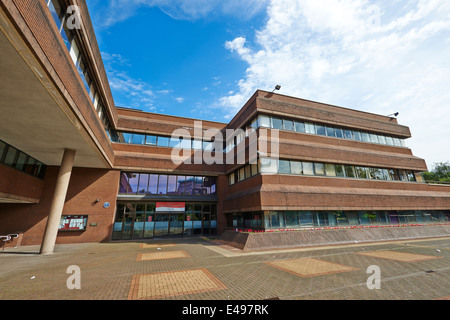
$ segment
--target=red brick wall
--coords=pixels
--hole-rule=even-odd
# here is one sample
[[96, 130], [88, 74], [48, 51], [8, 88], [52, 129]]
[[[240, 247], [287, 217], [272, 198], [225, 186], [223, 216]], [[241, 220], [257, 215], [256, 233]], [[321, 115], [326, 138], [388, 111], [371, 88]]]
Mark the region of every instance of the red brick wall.
[[[59, 232], [56, 243], [77, 243], [109, 241], [115, 212], [118, 189], [120, 171], [95, 169], [74, 168], [71, 178], [64, 208], [63, 215], [89, 215], [87, 230], [78, 232]], [[52, 199], [59, 167], [49, 167], [46, 172], [44, 189], [39, 204], [28, 205], [8, 204], [0, 204], [0, 234], [15, 233], [23, 233], [22, 245], [32, 245], [41, 244]], [[107, 209], [103, 208], [103, 202], [109, 202], [111, 206]], [[97, 226], [89, 226], [95, 222]], [[94, 201], [100, 199], [98, 203]]]

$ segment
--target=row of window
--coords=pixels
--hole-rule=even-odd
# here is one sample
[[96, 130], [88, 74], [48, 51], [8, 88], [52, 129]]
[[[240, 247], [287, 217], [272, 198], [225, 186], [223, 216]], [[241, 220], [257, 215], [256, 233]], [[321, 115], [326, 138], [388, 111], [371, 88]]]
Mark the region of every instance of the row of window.
[[206, 150], [213, 151], [213, 142], [209, 141], [205, 141], [193, 139], [185, 139], [164, 136], [154, 135], [149, 135], [136, 133], [118, 132], [117, 131], [116, 136], [112, 140], [112, 142], [143, 145], [151, 146], [166, 147], [174, 148], [175, 147], [183, 149], [202, 150]]
[[259, 173], [272, 174], [283, 174], [306, 175], [337, 177], [395, 181], [417, 182], [415, 172], [406, 170], [376, 168], [360, 166], [336, 164], [325, 163], [307, 162], [288, 160], [281, 160], [265, 158], [260, 158], [257, 164], [249, 164], [231, 173], [228, 177], [229, 181], [229, 186], [249, 178]]
[[267, 212], [238, 213], [228, 215], [227, 220], [228, 227], [241, 228], [281, 229], [290, 228], [335, 227], [374, 225], [404, 224], [427, 223], [445, 223], [450, 222], [450, 211], [271, 211]]
[[104, 104], [102, 103], [100, 95], [90, 71], [88, 67], [86, 59], [80, 51], [74, 32], [67, 26], [68, 15], [61, 4], [58, 0], [48, 0], [47, 4], [50, 11], [60, 33], [66, 45], [70, 55], [76, 67], [82, 81], [88, 93], [97, 114], [103, 125], [105, 130], [109, 137], [115, 134], [110, 123], [110, 122], [105, 112]]
[[0, 163], [1, 163], [37, 177], [43, 180], [44, 176], [46, 167], [44, 164], [30, 156], [19, 150], [11, 146], [0, 140]]
[[216, 177], [195, 176], [175, 175], [159, 174], [137, 173], [130, 173], [122, 172], [120, 183], [119, 194], [158, 195], [166, 195], [182, 196], [184, 195], [193, 196], [216, 195]]
[[405, 140], [389, 136], [372, 133], [368, 132], [360, 131], [323, 124], [305, 122], [296, 120], [274, 117], [272, 116], [260, 115], [252, 121], [248, 129], [255, 129], [259, 127], [270, 128], [281, 130], [286, 130], [331, 137], [335, 138], [339, 138], [378, 144], [401, 147], [406, 147]]

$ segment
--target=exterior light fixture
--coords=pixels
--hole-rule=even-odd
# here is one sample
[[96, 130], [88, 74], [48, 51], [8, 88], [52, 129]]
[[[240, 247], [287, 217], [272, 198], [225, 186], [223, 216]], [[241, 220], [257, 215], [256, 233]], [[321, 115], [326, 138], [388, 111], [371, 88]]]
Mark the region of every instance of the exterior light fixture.
[[391, 116], [397, 117], [399, 114], [399, 112], [396, 112], [396, 113], [388, 115], [388, 117], [393, 117]]
[[276, 85], [273, 91], [272, 92], [272, 93], [277, 90], [280, 90], [281, 88], [281, 86], [280, 85]]

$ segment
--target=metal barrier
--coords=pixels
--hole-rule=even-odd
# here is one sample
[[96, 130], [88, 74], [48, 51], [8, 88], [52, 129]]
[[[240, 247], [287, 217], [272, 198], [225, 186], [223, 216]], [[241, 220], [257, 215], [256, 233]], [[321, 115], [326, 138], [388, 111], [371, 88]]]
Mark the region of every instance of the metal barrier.
[[14, 239], [19, 237], [19, 234], [11, 234], [7, 235], [0, 235], [1, 244], [0, 245], [2, 246], [2, 250], [3, 252], [6, 244], [6, 243], [10, 243], [13, 242]]

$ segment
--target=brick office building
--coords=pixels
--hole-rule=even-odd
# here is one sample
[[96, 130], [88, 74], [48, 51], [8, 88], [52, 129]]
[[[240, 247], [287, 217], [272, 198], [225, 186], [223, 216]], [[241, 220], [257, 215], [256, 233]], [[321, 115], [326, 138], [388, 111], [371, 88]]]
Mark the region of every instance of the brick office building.
[[[420, 173], [427, 170], [425, 161], [414, 156], [404, 141], [412, 136], [408, 128], [397, 123], [396, 119], [258, 90], [229, 123], [201, 121], [202, 130], [197, 131], [197, 120], [115, 107], [86, 3], [78, 0], [0, 0], [0, 98], [0, 234], [19, 233], [21, 245], [42, 244], [44, 248], [54, 243], [94, 242], [130, 239], [144, 239], [165, 236], [219, 235], [226, 229], [247, 228], [264, 230], [291, 229], [331, 226], [447, 223], [450, 218], [450, 187], [423, 183]], [[228, 128], [236, 131], [230, 144], [225, 143], [223, 151], [212, 152], [217, 162], [175, 163], [172, 159], [174, 147], [181, 142], [191, 159], [210, 151], [215, 145], [205, 131], [214, 130], [224, 134]], [[259, 143], [270, 142], [273, 132], [279, 132], [279, 158], [267, 158], [260, 152], [255, 162], [250, 156], [250, 137], [255, 133], [260, 137]], [[69, 5], [76, 5], [80, 11], [80, 25], [69, 29], [67, 22], [73, 15]], [[225, 161], [228, 152], [244, 151], [244, 161]], [[178, 139], [170, 138], [176, 129], [184, 131], [186, 136]]]

